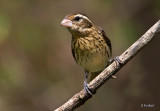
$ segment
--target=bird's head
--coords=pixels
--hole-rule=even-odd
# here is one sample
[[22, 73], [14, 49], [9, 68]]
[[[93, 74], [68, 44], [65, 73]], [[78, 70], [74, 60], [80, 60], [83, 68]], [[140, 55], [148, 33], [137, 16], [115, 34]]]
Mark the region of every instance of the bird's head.
[[61, 25], [69, 29], [69, 31], [73, 34], [77, 34], [84, 35], [89, 33], [91, 28], [93, 27], [93, 24], [91, 20], [86, 16], [82, 14], [69, 14], [71, 15], [67, 15], [61, 22]]

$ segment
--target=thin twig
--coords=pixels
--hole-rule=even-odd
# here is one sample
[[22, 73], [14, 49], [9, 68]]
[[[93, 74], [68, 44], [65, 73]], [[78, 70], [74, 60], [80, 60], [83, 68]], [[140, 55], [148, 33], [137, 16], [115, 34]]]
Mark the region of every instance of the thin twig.
[[[94, 79], [89, 83], [89, 87], [93, 92], [97, 92], [95, 91], [108, 80], [110, 79], [112, 75], [116, 74], [117, 70], [118, 71], [132, 58], [145, 46], [154, 38], [156, 34], [160, 32], [160, 20], [154, 25], [142, 36], [133, 44], [123, 53], [119, 56], [120, 62], [121, 60], [121, 64], [118, 64], [118, 66], [116, 61], [115, 61], [111, 64], [102, 72]], [[80, 106], [85, 103], [88, 99], [92, 97], [92, 96], [88, 95], [90, 94], [85, 93], [84, 89], [82, 90], [76, 94], [65, 103], [54, 111], [72, 111], [76, 108]]]

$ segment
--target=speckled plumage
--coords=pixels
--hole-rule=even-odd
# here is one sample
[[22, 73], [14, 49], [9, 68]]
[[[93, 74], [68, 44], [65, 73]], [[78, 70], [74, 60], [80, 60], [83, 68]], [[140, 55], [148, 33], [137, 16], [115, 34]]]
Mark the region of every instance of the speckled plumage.
[[70, 26], [66, 26], [71, 33], [72, 35], [72, 39], [71, 43], [72, 53], [75, 60], [80, 66], [84, 68], [85, 72], [91, 73], [93, 76], [97, 76], [92, 74], [95, 74], [101, 72], [108, 64], [108, 62], [111, 57], [112, 50], [110, 41], [103, 30], [95, 25], [88, 17], [81, 14], [69, 14], [71, 15], [67, 15], [64, 19], [72, 22], [72, 25]]
[[[101, 31], [96, 29], [94, 26], [92, 29], [93, 31], [88, 34], [87, 36], [79, 37], [72, 37], [72, 53], [77, 63], [81, 66], [88, 72], [95, 73], [95, 72], [99, 72], [105, 68], [107, 66], [109, 58], [111, 57], [111, 48], [105, 43], [109, 41], [109, 40], [107, 41], [105, 40]], [[74, 36], [76, 36], [75, 34]]]

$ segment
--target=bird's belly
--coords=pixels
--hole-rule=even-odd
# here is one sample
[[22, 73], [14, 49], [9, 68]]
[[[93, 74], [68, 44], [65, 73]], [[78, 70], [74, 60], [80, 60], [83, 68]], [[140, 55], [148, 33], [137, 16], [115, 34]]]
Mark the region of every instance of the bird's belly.
[[87, 71], [90, 72], [98, 72], [102, 70], [107, 66], [108, 62], [108, 58], [107, 54], [101, 53], [103, 52], [97, 53], [98, 52], [93, 53], [85, 52], [87, 53], [83, 53], [82, 57], [81, 55], [82, 59], [81, 57], [81, 62], [78, 63]]

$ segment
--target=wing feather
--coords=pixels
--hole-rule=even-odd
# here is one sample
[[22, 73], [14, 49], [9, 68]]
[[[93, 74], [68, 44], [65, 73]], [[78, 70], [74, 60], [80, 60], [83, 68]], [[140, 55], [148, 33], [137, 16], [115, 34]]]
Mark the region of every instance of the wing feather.
[[110, 50], [110, 54], [112, 54], [112, 47], [110, 39], [107, 37], [105, 31], [100, 27], [98, 27], [104, 39]]

